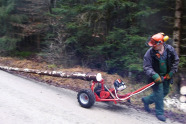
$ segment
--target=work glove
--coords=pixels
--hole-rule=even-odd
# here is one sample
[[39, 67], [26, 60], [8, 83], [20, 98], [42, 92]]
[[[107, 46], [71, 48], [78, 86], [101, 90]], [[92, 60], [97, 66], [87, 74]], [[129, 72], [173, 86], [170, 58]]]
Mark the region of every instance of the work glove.
[[173, 74], [173, 72], [169, 72], [169, 73], [165, 75], [165, 79], [168, 80], [172, 78]]
[[162, 81], [161, 76], [160, 78], [159, 73], [158, 75], [157, 73], [153, 75], [152, 78], [153, 79], [155, 83], [161, 83]]

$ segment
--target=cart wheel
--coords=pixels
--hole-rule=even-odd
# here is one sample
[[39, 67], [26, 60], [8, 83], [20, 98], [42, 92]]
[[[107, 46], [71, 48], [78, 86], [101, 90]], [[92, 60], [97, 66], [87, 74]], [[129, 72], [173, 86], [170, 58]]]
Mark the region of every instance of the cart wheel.
[[85, 108], [90, 108], [93, 104], [94, 106], [95, 101], [95, 97], [93, 92], [91, 91], [93, 90], [88, 90], [82, 89], [84, 90], [80, 90], [78, 93], [77, 98], [80, 105]]

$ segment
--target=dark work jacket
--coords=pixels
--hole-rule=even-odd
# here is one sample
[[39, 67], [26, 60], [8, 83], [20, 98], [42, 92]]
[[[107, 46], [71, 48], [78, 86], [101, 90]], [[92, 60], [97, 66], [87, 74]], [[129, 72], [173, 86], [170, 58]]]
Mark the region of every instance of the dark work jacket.
[[[157, 53], [153, 48], [149, 48], [144, 56], [144, 60], [143, 67], [145, 73], [149, 78], [150, 79], [149, 82], [153, 81], [152, 80], [152, 76], [157, 73], [159, 74], [160, 72], [159, 65], [159, 61], [156, 56], [156, 52]], [[167, 73], [172, 72], [173, 72], [173, 74], [178, 71], [179, 58], [177, 54], [172, 46], [167, 44], [164, 44], [164, 47], [167, 52], [167, 58], [166, 62], [167, 66]]]

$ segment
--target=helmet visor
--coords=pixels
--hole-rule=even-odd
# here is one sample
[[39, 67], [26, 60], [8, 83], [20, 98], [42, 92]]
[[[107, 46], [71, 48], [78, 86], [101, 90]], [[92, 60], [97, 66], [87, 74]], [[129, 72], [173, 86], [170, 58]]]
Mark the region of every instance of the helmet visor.
[[150, 37], [150, 39], [149, 37], [146, 43], [148, 46], [152, 47], [157, 45], [158, 41], [157, 41]]

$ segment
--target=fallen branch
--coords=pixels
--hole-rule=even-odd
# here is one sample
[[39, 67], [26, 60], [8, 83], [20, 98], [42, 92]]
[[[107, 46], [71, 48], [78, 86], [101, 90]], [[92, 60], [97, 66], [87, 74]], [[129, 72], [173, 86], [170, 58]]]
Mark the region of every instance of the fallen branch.
[[28, 73], [32, 73], [41, 75], [45, 75], [58, 77], [67, 78], [73, 78], [85, 80], [90, 81], [92, 80], [97, 81], [97, 77], [99, 77], [99, 79], [101, 75], [100, 73], [90, 72], [86, 73], [80, 72], [75, 72], [59, 71], [45, 71], [33, 69], [23, 68], [25, 69], [21, 68], [17, 68], [5, 66], [0, 66], [0, 69], [7, 71], [16, 71]]

